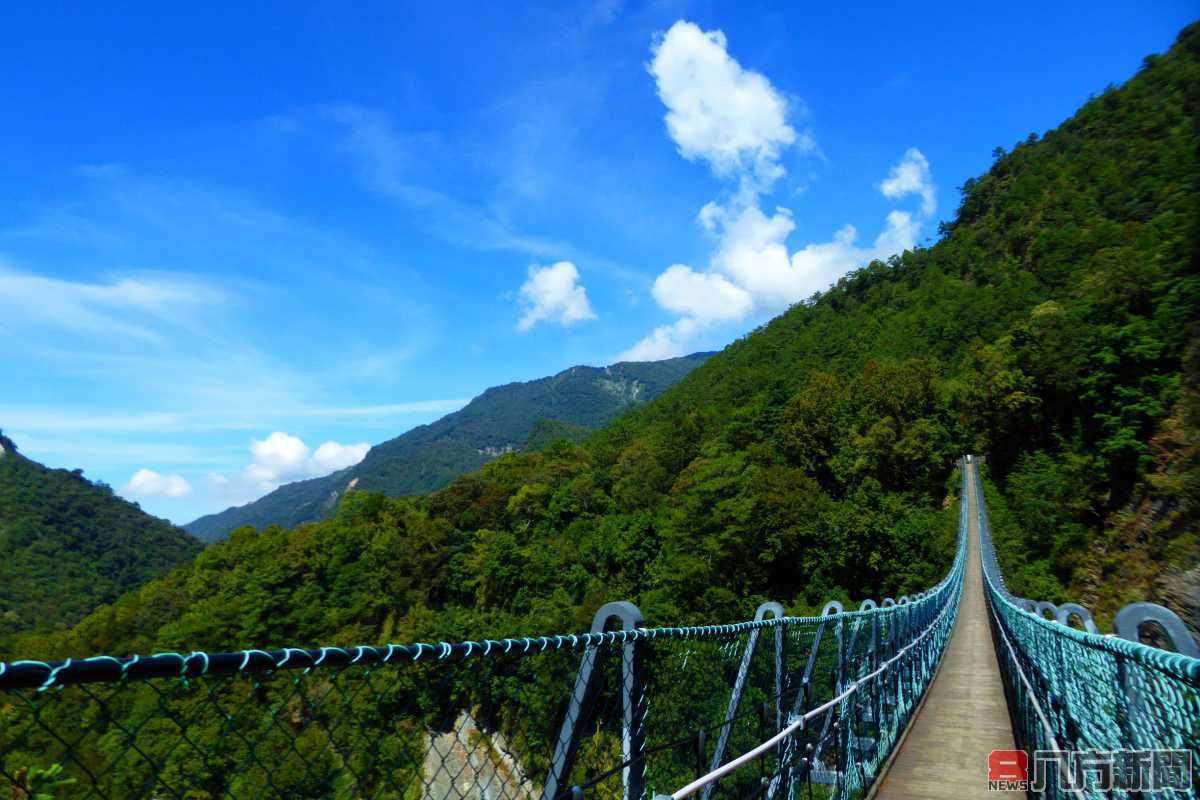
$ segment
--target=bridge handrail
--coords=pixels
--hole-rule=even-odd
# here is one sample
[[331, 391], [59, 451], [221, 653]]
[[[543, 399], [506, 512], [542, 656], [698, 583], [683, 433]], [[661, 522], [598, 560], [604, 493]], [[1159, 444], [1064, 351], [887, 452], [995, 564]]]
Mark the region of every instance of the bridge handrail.
[[496, 655], [538, 654], [551, 650], [603, 647], [646, 639], [703, 638], [741, 633], [745, 631], [871, 615], [888, 609], [874, 609], [870, 611], [842, 612], [824, 617], [791, 616], [718, 625], [649, 628], [453, 642], [420, 642], [407, 644], [328, 646], [313, 648], [251, 649], [212, 653], [201, 651], [182, 653], [169, 652], [124, 657], [102, 656], [51, 661], [25, 660], [0, 663], [0, 689], [34, 688], [41, 689], [82, 683], [151, 678], [191, 678], [206, 675], [250, 674], [285, 669], [335, 668], [361, 663], [396, 664], [481, 658]]
[[[102, 656], [47, 661], [27, 660], [0, 662], [0, 690], [31, 688], [42, 690], [74, 684], [150, 678], [192, 678], [207, 675], [251, 674], [286, 669], [337, 668], [361, 663], [396, 664], [454, 660], [502, 655], [538, 654], [552, 650], [595, 648], [656, 639], [702, 639], [763, 629], [894, 616], [901, 605], [837, 612], [819, 616], [788, 616], [716, 625], [646, 628], [454, 642], [420, 642], [408, 644], [325, 646], [314, 648], [289, 647], [275, 650], [252, 649], [224, 652], [192, 651], [188, 653], [165, 652], [124, 657]], [[939, 590], [945, 582], [931, 589], [930, 595]]]
[[712, 784], [734, 771], [769, 752], [780, 743], [806, 728], [809, 722], [830, 713], [846, 702], [862, 688], [897, 664], [902, 664], [908, 653], [939, 627], [950, 611], [957, 612], [956, 605], [947, 603], [934, 620], [912, 641], [872, 672], [855, 680], [840, 694], [794, 720], [778, 733], [749, 751], [690, 783], [670, 795], [673, 800], [681, 800]]
[[1013, 595], [1008, 588], [998, 561], [987, 513], [982, 481], [978, 469], [975, 476], [979, 513], [982, 567], [989, 598], [1001, 604], [1004, 614], [1020, 614], [1022, 619], [1030, 619], [1043, 630], [1085, 646], [1129, 659], [1183, 679], [1200, 680], [1200, 658], [1162, 649], [1140, 642], [1113, 635], [1103, 635], [1090, 631], [1077, 629], [1056, 620], [1048, 620], [1035, 610], [1031, 611], [1023, 604], [1032, 603], [1036, 607], [1041, 604]]
[[[937, 614], [903, 647], [872, 671], [841, 687], [838, 695], [792, 720], [777, 733], [741, 755], [718, 766], [669, 795], [658, 795], [654, 800], [683, 800], [704, 788], [708, 790], [724, 777], [765, 756], [806, 729], [813, 720], [840, 712], [844, 715], [860, 690], [874, 688], [873, 682], [896, 666], [903, 668], [912, 651], [934, 632], [938, 634], [930, 651], [923, 654], [922, 670], [914, 673], [911, 701], [905, 712], [897, 720], [897, 731], [904, 729], [911, 720], [910, 715], [931, 682], [957, 617], [962, 593], [968, 544], [968, 504], [966, 488], [966, 458], [959, 460], [961, 479], [959, 527], [954, 562], [940, 582], [923, 594], [918, 602], [933, 602], [939, 610]], [[870, 787], [880, 766], [890, 753], [890, 748], [877, 748], [868, 763], [846, 760], [837, 773], [857, 771], [860, 777], [837, 786], [847, 796]], [[795, 771], [796, 754], [790, 758], [784, 755], [772, 781], [772, 787], [788, 770]], [[817, 769], [816, 757], [799, 757], [801, 771], [810, 775]], [[894, 609], [903, 607], [898, 605], [884, 608]], [[854, 717], [851, 713], [850, 722], [853, 727]]]
[[[1079, 613], [1088, 624], [1087, 610], [1073, 604], [1066, 614], [1048, 603], [1037, 603], [1014, 595], [1008, 588], [996, 556], [979, 469], [974, 470], [985, 595], [1017, 745], [1029, 752], [1087, 751], [1092, 759], [1112, 759], [1105, 787], [1093, 773], [1075, 772], [1059, 757], [1055, 768], [1045, 770], [1041, 794], [1048, 798], [1094, 796], [1096, 791], [1138, 789], [1131, 781], [1140, 781], [1147, 797], [1185, 796], [1171, 793], [1157, 794], [1148, 772], [1120, 773], [1126, 751], [1179, 753], [1190, 759], [1200, 746], [1200, 659], [1184, 653], [1171, 652], [1114, 635], [1099, 635], [1092, 624], [1084, 631], [1065, 625], [1068, 615]], [[1044, 610], [1056, 614], [1053, 621], [1041, 615]], [[1144, 760], [1136, 770], [1147, 770]]]

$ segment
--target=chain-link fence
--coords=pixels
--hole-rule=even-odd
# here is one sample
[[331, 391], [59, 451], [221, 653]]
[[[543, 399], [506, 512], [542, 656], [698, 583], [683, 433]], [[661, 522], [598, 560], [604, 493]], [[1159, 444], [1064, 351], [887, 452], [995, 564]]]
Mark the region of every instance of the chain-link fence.
[[171, 653], [125, 658], [104, 656], [59, 662], [17, 661], [0, 665], [0, 787], [16, 798], [392, 798], [399, 800], [641, 799], [679, 787], [745, 754], [807, 714], [813, 720], [744, 770], [702, 790], [723, 797], [850, 797], [870, 784], [930, 680], [953, 623], [962, 583], [965, 523], [954, 568], [938, 586], [915, 596], [846, 612], [831, 601], [821, 617], [787, 617], [779, 604], [764, 604], [755, 620], [735, 624], [679, 628], [646, 628], [631, 604], [606, 605], [589, 633], [483, 641], [221, 653]]
[[[452, 644], [177, 654], [121, 659], [103, 657], [56, 663], [22, 661], [4, 665], [0, 678], [0, 772], [15, 797], [43, 794], [52, 797], [294, 798], [299, 797], [459, 798], [513, 800], [550, 795], [640, 796], [685, 783], [766, 740], [794, 716], [830, 700], [842, 686], [898, 651], [944, 598], [935, 593], [906, 604], [818, 618], [767, 619], [725, 626], [656, 629]], [[890, 675], [750, 771], [722, 784], [720, 794], [743, 797], [781, 776], [819, 785], [864, 784], [871, 755], [886, 752], [936, 660], [936, 652], [924, 647]], [[590, 681], [580, 686], [580, 662], [589, 665]]]

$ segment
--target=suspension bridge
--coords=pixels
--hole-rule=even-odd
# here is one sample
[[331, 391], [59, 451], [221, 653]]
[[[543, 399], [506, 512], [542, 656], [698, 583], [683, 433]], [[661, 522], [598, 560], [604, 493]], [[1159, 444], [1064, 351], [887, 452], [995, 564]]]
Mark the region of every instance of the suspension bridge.
[[879, 780], [877, 797], [901, 800], [912, 798], [946, 798], [952, 800], [989, 795], [986, 782], [980, 779], [991, 751], [1016, 749], [988, 620], [979, 549], [979, 526], [978, 503], [973, 479], [975, 464], [966, 464], [968, 550], [959, 616], [934, 680], [885, 774]]
[[[16, 798], [282, 798], [311, 797], [455, 800], [682, 800], [686, 798], [969, 798], [1007, 789], [1050, 798], [1195, 798], [1200, 784], [1200, 653], [1183, 623], [1166, 609], [1142, 602], [1126, 607], [1115, 618], [1116, 635], [1101, 636], [1086, 609], [1016, 597], [1008, 590], [995, 556], [977, 464], [962, 460], [956, 559], [940, 583], [912, 596], [863, 601], [855, 611], [831, 600], [817, 617], [789, 617], [779, 603], [764, 603], [751, 621], [688, 627], [648, 627], [636, 605], [613, 602], [599, 609], [590, 632], [472, 641], [180, 653], [0, 663], [0, 786]], [[1148, 625], [1173, 649], [1157, 649], [1139, 641]]]

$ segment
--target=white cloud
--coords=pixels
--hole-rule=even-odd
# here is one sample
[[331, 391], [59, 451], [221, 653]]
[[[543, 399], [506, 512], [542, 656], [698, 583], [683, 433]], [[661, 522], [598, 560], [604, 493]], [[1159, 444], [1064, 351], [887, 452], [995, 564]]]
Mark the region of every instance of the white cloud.
[[531, 268], [528, 279], [520, 288], [520, 302], [524, 310], [517, 327], [524, 332], [542, 321], [555, 322], [566, 325], [596, 318], [575, 265], [567, 260], [542, 268]]
[[797, 140], [797, 133], [787, 122], [787, 103], [762, 74], [745, 69], [726, 52], [726, 37], [720, 30], [705, 32], [693, 23], [679, 20], [652, 47], [653, 59], [648, 68], [656, 80], [659, 97], [667, 108], [666, 123], [669, 134], [678, 146], [680, 154], [689, 160], [704, 159], [721, 177], [747, 171], [770, 182], [783, 173], [777, 162], [780, 151]]
[[263, 470], [270, 474], [285, 477], [299, 476], [306, 471], [309, 448], [300, 438], [279, 431], [271, 433], [265, 440], [251, 440], [250, 448], [253, 459], [252, 468]]
[[319, 474], [333, 472], [358, 463], [363, 460], [371, 446], [365, 443], [347, 445], [331, 441], [321, 444], [313, 454], [311, 461], [312, 467]]
[[912, 249], [916, 244], [922, 223], [920, 219], [905, 211], [893, 210], [887, 214], [885, 228], [876, 239], [874, 248], [868, 252], [869, 257], [865, 260], [878, 259], [884, 259], [893, 254]]
[[656, 279], [652, 291], [655, 300], [664, 308], [682, 315], [706, 319], [741, 319], [753, 309], [754, 299], [743, 289], [731, 283], [722, 276], [714, 273], [697, 273], [685, 265], [677, 264], [670, 267]]
[[893, 211], [886, 218], [885, 227], [876, 238], [872, 246], [863, 248], [856, 246], [857, 230], [851, 225], [845, 225], [836, 232], [832, 241], [824, 243], [811, 243], [792, 255], [791, 260], [797, 271], [807, 277], [804, 295], [798, 296], [797, 299], [825, 289], [852, 269], [876, 259], [882, 259], [915, 246], [919, 223], [915, 223], [911, 215], [905, 212]]
[[893, 199], [898, 199], [910, 194], [916, 194], [922, 197], [922, 214], [929, 217], [936, 212], [936, 189], [933, 184], [929, 162], [920, 150], [914, 147], [906, 151], [900, 163], [891, 168], [888, 178], [881, 182], [879, 188], [884, 196]]
[[809, 243], [793, 252], [786, 242], [796, 225], [791, 210], [780, 207], [765, 213], [760, 200], [785, 173], [779, 159], [787, 147], [816, 150], [812, 137], [798, 134], [787, 121], [789, 106], [765, 76], [742, 68], [728, 53], [726, 39], [720, 31], [703, 32], [691, 22], [679, 21], [653, 47], [650, 69], [665, 107], [668, 132], [686, 159], [707, 161], [716, 176], [735, 183], [725, 200], [707, 202], [696, 215], [700, 227], [716, 237], [717, 245], [706, 269], [700, 271], [682, 263], [669, 266], [654, 282], [652, 294], [659, 306], [681, 317], [673, 323], [658, 327], [618, 358], [633, 360], [671, 357], [687, 352], [692, 341], [708, 327], [781, 310], [826, 289], [847, 272], [874, 259], [882, 259], [915, 246], [923, 222], [936, 211], [936, 191], [928, 161], [917, 148], [910, 148], [877, 187], [886, 198], [897, 200], [913, 194], [923, 199], [919, 215], [897, 209], [888, 213], [881, 231], [871, 245], [859, 246], [856, 228], [844, 224], [829, 241]]
[[698, 272], [683, 264], [672, 265], [657, 278], [651, 292], [660, 306], [684, 317], [672, 325], [660, 327], [619, 357], [625, 360], [651, 360], [650, 355], [663, 359], [687, 353], [690, 341], [711, 324], [742, 320], [754, 314], [776, 312], [826, 289], [850, 270], [876, 259], [883, 259], [915, 247], [923, 220], [906, 211], [894, 210], [886, 216], [883, 228], [870, 246], [858, 246], [858, 231], [849, 223], [838, 230], [830, 241], [810, 243], [790, 254], [785, 240], [795, 227], [791, 212], [780, 207], [769, 217], [755, 204], [735, 210], [718, 207], [707, 216], [719, 232], [719, 245], [707, 272]]
[[619, 356], [615, 361], [656, 361], [681, 356], [687, 354], [687, 346], [700, 329], [700, 323], [692, 318], [684, 317], [671, 324], [658, 327], [647, 336]]
[[810, 277], [790, 262], [785, 240], [795, 227], [790, 210], [779, 208], [769, 217], [755, 203], [739, 208], [723, 209], [717, 217], [717, 227], [720, 237], [719, 247], [709, 268], [726, 275], [753, 299], [747, 313], [759, 310], [779, 310], [805, 295]]
[[189, 496], [192, 491], [190, 484], [181, 476], [177, 474], [164, 475], [145, 468], [136, 471], [128, 483], [122, 490], [123, 494], [136, 498], [181, 498]]
[[[298, 437], [277, 430], [264, 439], [252, 439], [250, 446], [252, 462], [242, 470], [240, 477], [241, 487], [263, 493], [271, 491], [284, 483], [320, 476], [359, 463], [371, 448], [368, 444], [343, 444], [331, 441], [324, 443], [314, 452]], [[229, 486], [228, 481], [220, 486]]]

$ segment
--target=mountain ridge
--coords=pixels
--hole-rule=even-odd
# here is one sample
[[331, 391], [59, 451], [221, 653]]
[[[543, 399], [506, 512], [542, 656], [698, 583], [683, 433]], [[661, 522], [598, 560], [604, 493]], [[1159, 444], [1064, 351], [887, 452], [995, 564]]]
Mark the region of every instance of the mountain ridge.
[[[488, 388], [461, 409], [372, 447], [360, 463], [330, 474], [286, 484], [249, 503], [198, 518], [182, 527], [204, 541], [216, 541], [245, 524], [260, 528], [273, 523], [287, 527], [332, 516], [341, 498], [351, 489], [374, 491], [394, 496], [424, 493], [442, 488], [459, 475], [478, 468], [496, 458], [514, 452], [525, 452], [548, 445], [546, 422], [558, 424], [555, 432], [577, 441], [582, 431], [595, 429], [623, 411], [653, 399], [714, 354], [701, 352], [654, 362], [619, 362], [603, 367], [576, 365], [537, 380], [512, 382]], [[529, 436], [536, 431], [539, 435], [532, 443]]]

